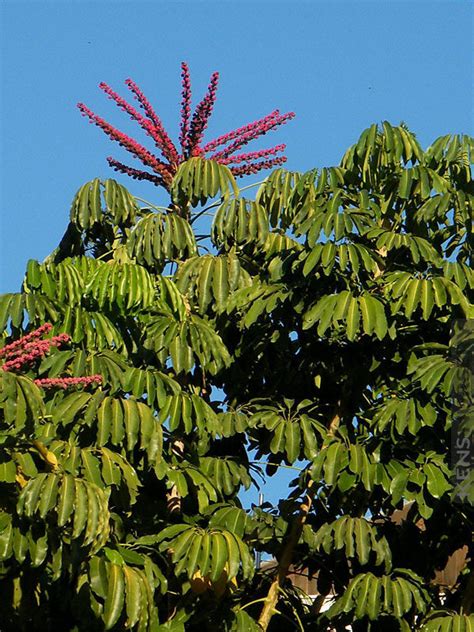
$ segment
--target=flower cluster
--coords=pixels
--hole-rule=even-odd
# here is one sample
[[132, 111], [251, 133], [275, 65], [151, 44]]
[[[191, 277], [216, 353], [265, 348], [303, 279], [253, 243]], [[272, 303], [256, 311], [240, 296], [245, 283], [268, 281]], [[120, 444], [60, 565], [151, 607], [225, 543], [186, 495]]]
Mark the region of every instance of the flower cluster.
[[5, 347], [0, 351], [0, 355], [5, 358], [5, 362], [1, 367], [3, 371], [13, 371], [22, 369], [25, 365], [30, 364], [34, 361], [43, 357], [47, 354], [52, 347], [58, 347], [70, 339], [67, 334], [60, 334], [49, 339], [41, 339], [42, 335], [49, 332], [52, 328], [50, 324], [46, 324], [36, 330]]
[[242, 176], [255, 173], [263, 169], [268, 169], [286, 162], [286, 156], [278, 155], [285, 150], [285, 145], [281, 144], [269, 149], [243, 154], [234, 154], [237, 150], [293, 118], [296, 115], [292, 112], [282, 114], [277, 110], [262, 118], [219, 137], [202, 146], [202, 140], [215, 104], [219, 77], [217, 72], [213, 72], [205, 95], [196, 107], [191, 117], [191, 85], [189, 69], [185, 61], [181, 65], [182, 88], [180, 134], [179, 138], [181, 153], [176, 148], [151, 105], [135, 82], [128, 78], [125, 82], [137, 101], [144, 114], [140, 112], [103, 82], [98, 85], [115, 104], [138, 123], [148, 136], [152, 138], [162, 157], [157, 157], [136, 141], [114, 127], [91, 111], [85, 104], [79, 102], [78, 107], [82, 114], [101, 129], [113, 140], [117, 142], [152, 171], [150, 172], [128, 166], [111, 157], [107, 158], [110, 166], [115, 170], [140, 180], [147, 180], [157, 185], [170, 189], [172, 179], [181, 163], [194, 156], [202, 156], [229, 166], [234, 176]]
[[43, 388], [47, 388], [56, 387], [66, 389], [71, 386], [82, 385], [87, 385], [95, 383], [101, 384], [102, 380], [102, 375], [91, 375], [93, 376], [79, 377], [46, 378], [40, 379], [35, 379], [34, 383]]
[[52, 330], [52, 324], [46, 323], [35, 330], [29, 334], [10, 344], [0, 349], [0, 357], [11, 357], [19, 354], [24, 347], [26, 345], [35, 340], [48, 333]]
[[[26, 366], [43, 357], [49, 352], [52, 347], [60, 347], [61, 345], [70, 341], [70, 336], [64, 333], [44, 340], [42, 336], [49, 333], [52, 329], [52, 324], [46, 323], [37, 329], [8, 345], [0, 349], [0, 358], [4, 358], [4, 362], [0, 369], [6, 372], [12, 372], [21, 370]], [[41, 378], [33, 380], [37, 385], [43, 388], [57, 387], [66, 389], [71, 386], [82, 385], [86, 385], [102, 382], [102, 376], [98, 375], [82, 377]]]

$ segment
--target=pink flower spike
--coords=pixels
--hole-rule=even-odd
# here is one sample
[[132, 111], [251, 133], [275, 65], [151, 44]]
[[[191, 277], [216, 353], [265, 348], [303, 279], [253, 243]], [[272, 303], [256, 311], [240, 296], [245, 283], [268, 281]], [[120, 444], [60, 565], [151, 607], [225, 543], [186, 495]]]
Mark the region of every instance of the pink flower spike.
[[173, 149], [168, 146], [168, 139], [163, 137], [162, 131], [157, 129], [152, 122], [141, 115], [136, 109], [131, 106], [104, 82], [99, 84], [99, 86], [122, 110], [129, 114], [132, 119], [138, 122], [144, 131], [154, 140], [156, 145], [166, 159], [174, 159], [175, 157]]
[[138, 121], [141, 125], [144, 118], [137, 110], [130, 105], [121, 97], [109, 86], [104, 82], [99, 83], [99, 88], [105, 92], [111, 100], [112, 100], [124, 111], [129, 114], [131, 118]]
[[285, 149], [281, 144], [271, 148], [253, 152], [236, 154], [240, 148], [287, 122], [295, 116], [292, 111], [281, 115], [278, 109], [260, 119], [222, 135], [203, 145], [202, 140], [215, 104], [219, 77], [217, 71], [212, 74], [205, 96], [199, 103], [191, 118], [191, 84], [189, 66], [183, 61], [181, 67], [181, 110], [179, 138], [181, 153], [178, 152], [153, 108], [136, 83], [129, 78], [125, 82], [144, 112], [142, 114], [103, 82], [99, 86], [121, 109], [140, 125], [147, 135], [152, 138], [165, 160], [162, 160], [132, 138], [120, 131], [98, 116], [83, 104], [79, 102], [78, 107], [82, 114], [106, 133], [113, 141], [117, 142], [153, 172], [132, 168], [109, 156], [108, 161], [112, 169], [138, 180], [147, 180], [170, 191], [172, 181], [180, 165], [191, 157], [199, 157], [212, 160], [224, 165], [232, 165], [231, 170], [235, 175], [242, 176], [281, 164], [286, 160], [276, 155]]
[[268, 115], [260, 119], [220, 136], [206, 144], [203, 149], [207, 154], [213, 151], [218, 147], [226, 144], [240, 136], [258, 127], [267, 121], [275, 119], [279, 114], [279, 110], [275, 110]]
[[256, 160], [276, 154], [285, 150], [286, 146], [285, 144], [281, 144], [269, 149], [264, 149], [259, 151], [246, 153], [247, 154], [240, 154], [226, 158], [222, 158], [220, 161], [220, 164], [226, 164], [226, 165], [252, 161]]
[[209, 118], [212, 113], [216, 98], [219, 76], [219, 72], [214, 72], [211, 77], [207, 92], [205, 96], [196, 108], [190, 127], [187, 146], [189, 152], [194, 155], [193, 150], [200, 147], [203, 134], [207, 127]]
[[147, 172], [129, 167], [111, 157], [107, 157], [107, 161], [109, 164], [115, 171], [123, 173], [137, 180], [147, 180], [158, 186], [162, 186], [166, 188], [171, 184], [171, 179], [165, 181], [163, 177], [159, 175], [151, 174]]
[[246, 175], [252, 175], [262, 170], [270, 169], [274, 167], [285, 163], [287, 159], [284, 155], [270, 160], [233, 167], [230, 168], [232, 173], [237, 177], [242, 177]]
[[153, 109], [151, 105], [137, 85], [133, 80], [127, 79], [125, 82], [146, 113], [153, 125], [157, 135], [161, 140], [160, 148], [166, 159], [173, 163], [178, 163], [179, 156], [177, 150], [166, 131], [161, 121]]
[[52, 327], [51, 323], [46, 323], [37, 329], [30, 333], [24, 336], [18, 340], [11, 343], [0, 350], [0, 357], [6, 355], [10, 355], [14, 351], [25, 346], [29, 342], [51, 331]]
[[70, 336], [64, 333], [56, 336], [50, 339], [39, 339], [40, 336], [51, 331], [52, 326], [48, 323], [4, 348], [1, 353], [7, 359], [1, 367], [3, 371], [13, 371], [22, 369], [26, 365], [46, 355], [52, 347], [59, 347], [64, 343], [70, 341]]
[[66, 389], [72, 386], [87, 386], [94, 383], [99, 384], [102, 382], [102, 375], [93, 375], [91, 376], [79, 377], [47, 378], [35, 379], [34, 382], [36, 385], [45, 389], [57, 387], [58, 388]]
[[270, 115], [264, 119], [256, 126], [236, 139], [231, 145], [209, 157], [213, 160], [220, 161], [220, 159], [228, 157], [241, 147], [247, 144], [252, 140], [264, 135], [268, 132], [292, 119], [295, 115], [292, 111], [283, 115], [277, 115], [273, 117]]
[[182, 62], [181, 67], [182, 71], [181, 75], [182, 79], [182, 91], [181, 112], [180, 135], [180, 143], [182, 150], [184, 156], [187, 152], [188, 144], [189, 123], [191, 111], [191, 85], [189, 67], [185, 62]]
[[79, 102], [78, 107], [82, 114], [99, 127], [113, 140], [117, 142], [131, 153], [138, 158], [145, 164], [161, 175], [166, 171], [166, 164], [160, 161], [149, 152], [148, 150], [125, 134], [116, 129], [101, 118], [96, 115], [83, 104]]

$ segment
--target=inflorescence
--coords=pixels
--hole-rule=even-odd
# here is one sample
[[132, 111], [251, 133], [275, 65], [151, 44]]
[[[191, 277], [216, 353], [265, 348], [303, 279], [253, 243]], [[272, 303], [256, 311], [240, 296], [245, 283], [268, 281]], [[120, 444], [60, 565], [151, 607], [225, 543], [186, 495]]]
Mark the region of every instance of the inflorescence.
[[[19, 371], [30, 365], [37, 360], [42, 358], [49, 352], [52, 347], [60, 347], [61, 345], [70, 341], [70, 336], [67, 334], [60, 334], [51, 338], [43, 339], [43, 335], [48, 334], [52, 329], [52, 324], [46, 323], [37, 329], [8, 345], [0, 349], [0, 358], [4, 358], [4, 362], [0, 369], [6, 372], [14, 372]], [[91, 375], [93, 376], [79, 377], [41, 378], [34, 380], [35, 384], [43, 388], [51, 388], [55, 387], [65, 389], [71, 386], [84, 385], [89, 385], [95, 383], [100, 384], [102, 381], [102, 375]]]
[[144, 114], [140, 112], [103, 82], [98, 85], [112, 101], [141, 126], [147, 135], [152, 138], [161, 155], [157, 157], [139, 143], [98, 116], [82, 103], [77, 104], [81, 113], [150, 169], [152, 173], [128, 166], [111, 157], [107, 158], [109, 165], [115, 170], [139, 180], [147, 180], [158, 186], [163, 186], [168, 190], [180, 164], [190, 158], [200, 156], [228, 166], [235, 176], [242, 176], [256, 173], [261, 170], [268, 169], [286, 162], [286, 156], [278, 155], [286, 149], [284, 144], [254, 152], [238, 154], [234, 153], [253, 140], [284, 124], [296, 115], [292, 112], [282, 114], [277, 110], [262, 118], [219, 137], [202, 146], [203, 137], [215, 104], [219, 77], [218, 71], [213, 73], [206, 93], [191, 115], [191, 85], [189, 69], [184, 61], [181, 65], [182, 89], [180, 133], [179, 139], [180, 151], [175, 146], [151, 105], [136, 83], [129, 79], [125, 81]]

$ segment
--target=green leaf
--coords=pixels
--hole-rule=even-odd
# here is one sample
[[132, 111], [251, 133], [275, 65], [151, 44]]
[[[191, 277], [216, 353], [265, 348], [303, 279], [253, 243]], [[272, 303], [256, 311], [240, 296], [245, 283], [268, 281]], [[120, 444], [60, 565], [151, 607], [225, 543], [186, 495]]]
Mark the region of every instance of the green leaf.
[[[171, 188], [171, 194], [176, 203], [181, 204], [189, 202], [193, 208], [199, 204], [205, 204], [208, 199], [216, 197], [219, 193], [222, 198], [228, 197], [232, 193], [237, 194], [237, 185], [233, 176], [230, 170], [227, 166], [198, 157], [194, 157], [189, 159], [180, 165], [175, 176], [174, 176]], [[207, 166], [211, 166], [210, 171]]]
[[113, 564], [108, 565], [108, 586], [107, 595], [105, 600], [103, 618], [105, 629], [109, 630], [116, 624], [122, 613], [125, 600], [125, 582], [123, 570], [121, 566], [111, 563]]
[[16, 466], [14, 461], [11, 460], [9, 461], [0, 462], [0, 482], [13, 483], [15, 482], [17, 470], [16, 471]]
[[211, 567], [210, 578], [212, 582], [216, 582], [221, 576], [228, 558], [228, 550], [225, 538], [220, 532], [213, 532], [211, 535]]
[[446, 479], [439, 467], [430, 462], [424, 463], [423, 470], [426, 475], [426, 482], [429, 493], [435, 498], [439, 498], [452, 487]]
[[357, 298], [352, 297], [348, 307], [347, 318], [347, 336], [350, 341], [354, 340], [359, 329], [360, 315]]

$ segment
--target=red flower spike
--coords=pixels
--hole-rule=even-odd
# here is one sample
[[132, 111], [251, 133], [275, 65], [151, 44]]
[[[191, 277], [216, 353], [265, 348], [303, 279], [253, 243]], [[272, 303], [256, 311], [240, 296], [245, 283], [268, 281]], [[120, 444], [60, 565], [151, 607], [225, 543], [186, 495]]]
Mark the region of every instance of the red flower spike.
[[36, 385], [45, 389], [57, 387], [58, 388], [66, 389], [72, 386], [80, 386], [78, 385], [86, 386], [95, 383], [100, 384], [102, 381], [102, 375], [91, 375], [93, 376], [77, 377], [51, 378], [35, 379], [34, 381]]
[[[52, 325], [48, 323], [43, 325], [31, 333], [8, 345], [0, 350], [0, 357], [5, 356], [5, 361], [1, 368], [4, 372], [9, 372], [21, 370], [24, 366], [46, 355], [52, 347], [59, 347], [64, 343], [70, 341], [70, 337], [67, 333], [60, 334], [49, 339], [40, 339], [41, 336], [51, 331]], [[77, 377], [39, 378], [34, 380], [36, 385], [43, 388], [47, 388], [56, 387], [66, 389], [72, 386], [98, 384], [102, 382], [102, 375], [91, 375], [93, 376]]]
[[291, 112], [284, 115], [277, 113], [274, 116], [270, 115], [246, 132], [242, 134], [230, 145], [228, 147], [213, 155], [209, 158], [218, 162], [223, 158], [226, 158], [246, 144], [273, 129], [279, 125], [283, 124], [295, 116], [295, 114]]
[[[164, 178], [158, 175], [150, 174], [146, 172], [127, 166], [111, 157], [107, 157], [107, 161], [112, 168], [116, 171], [128, 175], [134, 179], [141, 180], [147, 180], [153, 183], [158, 186], [166, 187], [165, 180]], [[171, 176], [169, 182], [171, 182]]]
[[26, 344], [48, 332], [52, 330], [52, 324], [46, 323], [37, 329], [16, 341], [6, 346], [0, 350], [0, 357], [10, 355], [18, 349], [20, 349], [26, 345]]
[[49, 351], [51, 347], [58, 347], [62, 344], [70, 340], [69, 334], [60, 334], [50, 339], [42, 340], [38, 339], [39, 336], [50, 331], [52, 326], [48, 324], [41, 327], [30, 334], [7, 346], [1, 352], [5, 357], [5, 361], [1, 368], [4, 371], [20, 370], [24, 365], [32, 363], [33, 361], [46, 355]]
[[244, 154], [240, 154], [226, 158], [222, 158], [220, 161], [221, 164], [234, 164], [253, 161], [269, 156], [274, 155], [280, 152], [285, 150], [286, 146], [285, 144], [281, 144], [274, 147], [275, 148], [261, 150], [256, 152], [252, 152]]
[[[286, 157], [275, 155], [285, 150], [285, 145], [278, 145], [272, 148], [241, 154], [234, 155], [237, 150], [295, 117], [293, 112], [282, 114], [277, 110], [262, 118], [225, 134], [202, 146], [202, 140], [215, 104], [219, 76], [218, 72], [213, 73], [206, 93], [191, 117], [191, 85], [189, 69], [186, 63], [182, 62], [181, 67], [182, 89], [180, 131], [179, 141], [182, 153], [178, 152], [151, 105], [137, 85], [129, 78], [125, 82], [146, 115], [141, 114], [108, 86], [104, 83], [98, 84], [100, 88], [151, 137], [167, 162], [163, 162], [136, 141], [118, 130], [90, 110], [82, 103], [77, 104], [81, 113], [106, 133], [112, 140], [116, 141], [147, 167], [151, 168], [153, 173], [130, 167], [110, 157], [107, 160], [112, 168], [135, 179], [146, 180], [170, 190], [172, 180], [180, 164], [193, 156], [206, 157], [221, 164], [228, 165], [234, 176], [243, 176], [284, 164]], [[271, 156], [276, 157], [266, 160], [260, 160]]]
[[136, 157], [140, 159], [144, 164], [151, 167], [154, 171], [162, 176], [167, 173], [167, 165], [154, 156], [144, 147], [123, 133], [113, 127], [104, 120], [97, 116], [92, 112], [83, 104], [79, 103], [78, 107], [83, 115], [89, 118], [90, 122], [101, 128], [111, 139], [116, 141]]
[[179, 163], [179, 156], [177, 150], [166, 131], [161, 121], [154, 111], [151, 105], [146, 98], [135, 82], [128, 78], [125, 82], [146, 113], [155, 128], [157, 134], [161, 140], [161, 144], [160, 148], [164, 156], [172, 163]]
[[248, 164], [232, 168], [233, 173], [237, 176], [251, 175], [263, 170], [269, 169], [279, 165], [284, 164], [288, 159], [284, 156], [278, 157], [271, 160]]
[[205, 96], [196, 108], [193, 118], [191, 122], [190, 131], [188, 139], [188, 150], [191, 155], [202, 155], [202, 151], [200, 148], [203, 134], [206, 128], [215, 103], [219, 77], [219, 73], [214, 72], [211, 77], [207, 92]]
[[191, 85], [189, 67], [184, 61], [181, 64], [182, 74], [181, 72], [182, 82], [181, 121], [180, 126], [180, 143], [184, 157], [188, 150], [188, 140], [189, 124], [191, 112]]
[[208, 143], [202, 148], [205, 153], [213, 152], [218, 147], [226, 144], [240, 136], [256, 128], [266, 121], [274, 118], [279, 114], [279, 110], [275, 110], [268, 115], [258, 120], [236, 129], [219, 137]]
[[136, 120], [150, 137], [154, 140], [156, 145], [160, 150], [165, 158], [171, 161], [177, 161], [178, 159], [177, 153], [174, 146], [170, 146], [171, 141], [169, 141], [153, 123], [141, 115], [136, 109], [131, 106], [105, 83], [103, 81], [99, 86], [122, 110], [129, 114], [132, 120]]

